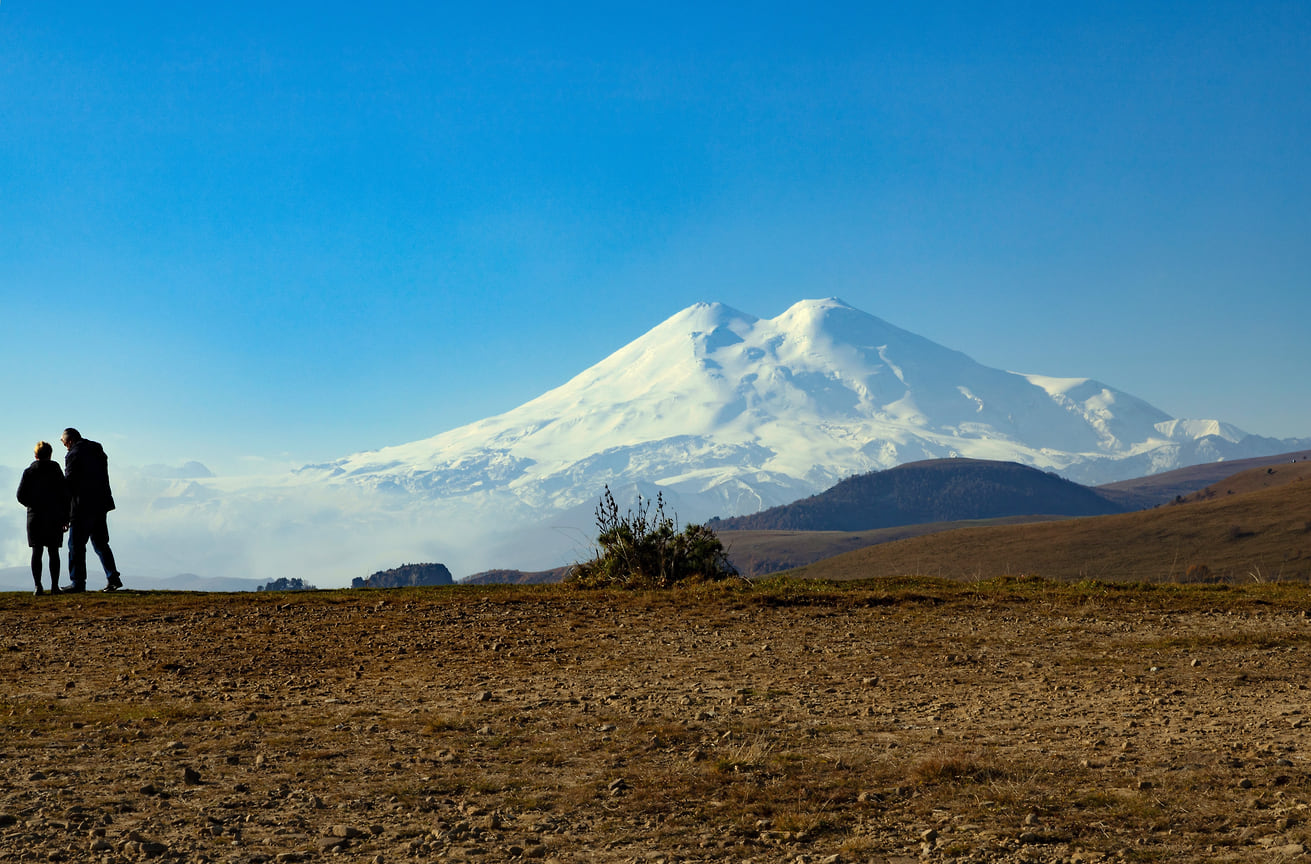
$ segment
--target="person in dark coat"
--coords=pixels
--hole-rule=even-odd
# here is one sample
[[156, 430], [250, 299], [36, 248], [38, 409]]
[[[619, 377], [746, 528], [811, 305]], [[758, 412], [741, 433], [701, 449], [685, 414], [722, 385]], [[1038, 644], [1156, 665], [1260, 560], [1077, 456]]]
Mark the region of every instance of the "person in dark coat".
[[106, 572], [108, 583], [104, 591], [113, 591], [123, 587], [109, 542], [106, 514], [115, 508], [109, 481], [106, 455], [101, 444], [83, 438], [75, 428], [67, 428], [61, 439], [68, 452], [65, 457], [65, 476], [71, 501], [69, 513], [69, 575], [73, 592], [86, 591], [86, 543], [90, 541]]
[[40, 440], [34, 450], [36, 460], [23, 472], [17, 492], [17, 501], [27, 508], [27, 533], [29, 545], [32, 549], [31, 566], [37, 596], [43, 594], [42, 577], [42, 550], [47, 548], [49, 555], [50, 593], [59, 594], [60, 559], [59, 552], [68, 520], [70, 501], [64, 474], [52, 459], [52, 445]]

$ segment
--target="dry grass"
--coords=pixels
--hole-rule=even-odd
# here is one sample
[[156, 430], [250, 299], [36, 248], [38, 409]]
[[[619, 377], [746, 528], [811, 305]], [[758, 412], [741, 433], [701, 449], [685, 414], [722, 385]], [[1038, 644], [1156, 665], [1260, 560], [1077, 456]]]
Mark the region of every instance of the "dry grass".
[[1028, 577], [958, 583], [907, 578], [845, 585], [790, 582], [657, 593], [576, 592], [560, 587], [261, 595], [129, 595], [70, 598], [0, 597], [7, 628], [0, 664], [8, 685], [0, 703], [0, 861], [45, 860], [136, 860], [148, 841], [187, 861], [476, 859], [671, 860], [929, 860], [1277, 860], [1308, 840], [1305, 683], [1311, 593], [1297, 585], [1218, 586], [1063, 584]]
[[1025, 573], [1066, 581], [1147, 582], [1180, 582], [1204, 572], [1206, 581], [1230, 583], [1311, 582], [1311, 535], [1305, 528], [1311, 513], [1311, 482], [1298, 480], [1284, 485], [1134, 513], [1014, 526], [961, 529], [872, 546], [816, 562], [791, 573], [804, 578], [828, 580], [861, 579], [915, 574], [959, 580], [976, 580]]

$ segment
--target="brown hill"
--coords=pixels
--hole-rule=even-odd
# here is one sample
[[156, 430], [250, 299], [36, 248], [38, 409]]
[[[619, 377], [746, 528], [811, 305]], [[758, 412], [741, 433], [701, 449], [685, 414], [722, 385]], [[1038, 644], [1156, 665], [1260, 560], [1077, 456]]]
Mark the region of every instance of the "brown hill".
[[952, 458], [919, 461], [848, 478], [815, 496], [745, 516], [710, 520], [707, 524], [717, 532], [723, 530], [864, 531], [925, 523], [1000, 518], [1032, 514], [1082, 516], [1115, 513], [1125, 509], [1089, 488], [1032, 467], [1005, 461]]
[[1161, 473], [1095, 487], [1099, 494], [1122, 505], [1126, 509], [1144, 509], [1168, 503], [1240, 472], [1253, 468], [1286, 465], [1311, 459], [1311, 451], [1299, 451], [1272, 456], [1199, 464]]
[[1301, 460], [1254, 468], [1238, 472], [1187, 496], [1181, 496], [1182, 500], [1177, 503], [1208, 501], [1221, 497], [1280, 487], [1290, 483], [1299, 482], [1311, 477], [1311, 461]]
[[970, 527], [1025, 524], [1065, 518], [1057, 516], [1015, 516], [996, 519], [936, 522], [852, 532], [835, 531], [735, 530], [717, 532], [727, 551], [730, 560], [743, 576], [754, 577], [799, 567], [841, 554], [874, 545], [930, 534]]
[[573, 564], [542, 571], [523, 571], [515, 569], [493, 569], [473, 574], [461, 580], [460, 584], [469, 585], [486, 585], [509, 584], [527, 585], [536, 584], [549, 584], [561, 582], [572, 568]]
[[1282, 485], [1204, 500], [1139, 512], [1028, 525], [962, 529], [872, 546], [813, 563], [792, 573], [809, 578], [836, 580], [914, 574], [960, 579], [986, 578], [1003, 575], [1035, 574], [1054, 579], [1153, 582], [1177, 580], [1224, 581], [1311, 580], [1311, 476], [1287, 471]]

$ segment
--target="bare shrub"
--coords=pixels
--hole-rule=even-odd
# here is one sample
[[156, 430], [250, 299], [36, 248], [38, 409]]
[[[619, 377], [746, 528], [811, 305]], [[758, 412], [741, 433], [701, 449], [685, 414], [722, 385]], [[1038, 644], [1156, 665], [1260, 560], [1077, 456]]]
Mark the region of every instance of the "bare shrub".
[[679, 534], [674, 518], [665, 514], [662, 493], [653, 502], [638, 495], [636, 507], [622, 514], [607, 486], [596, 511], [598, 553], [592, 560], [576, 566], [565, 581], [584, 588], [667, 588], [679, 583], [720, 581], [738, 575], [715, 532], [703, 525], [690, 524]]

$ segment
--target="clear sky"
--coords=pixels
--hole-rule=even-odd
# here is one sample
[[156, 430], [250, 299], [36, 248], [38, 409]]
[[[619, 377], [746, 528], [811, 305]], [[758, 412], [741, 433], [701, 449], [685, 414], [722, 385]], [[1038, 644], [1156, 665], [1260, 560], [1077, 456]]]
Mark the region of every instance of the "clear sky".
[[1261, 435], [1311, 437], [1311, 276], [1311, 3], [1297, 2], [642, 4], [584, 3], [7, 3], [0, 7], [0, 465], [26, 465], [34, 441], [74, 424], [127, 464], [202, 462], [219, 473], [273, 470], [429, 436], [515, 406], [560, 383], [691, 303], [716, 300], [770, 318], [801, 298], [833, 296], [1000, 369], [1100, 379], [1182, 417], [1219, 418]]

